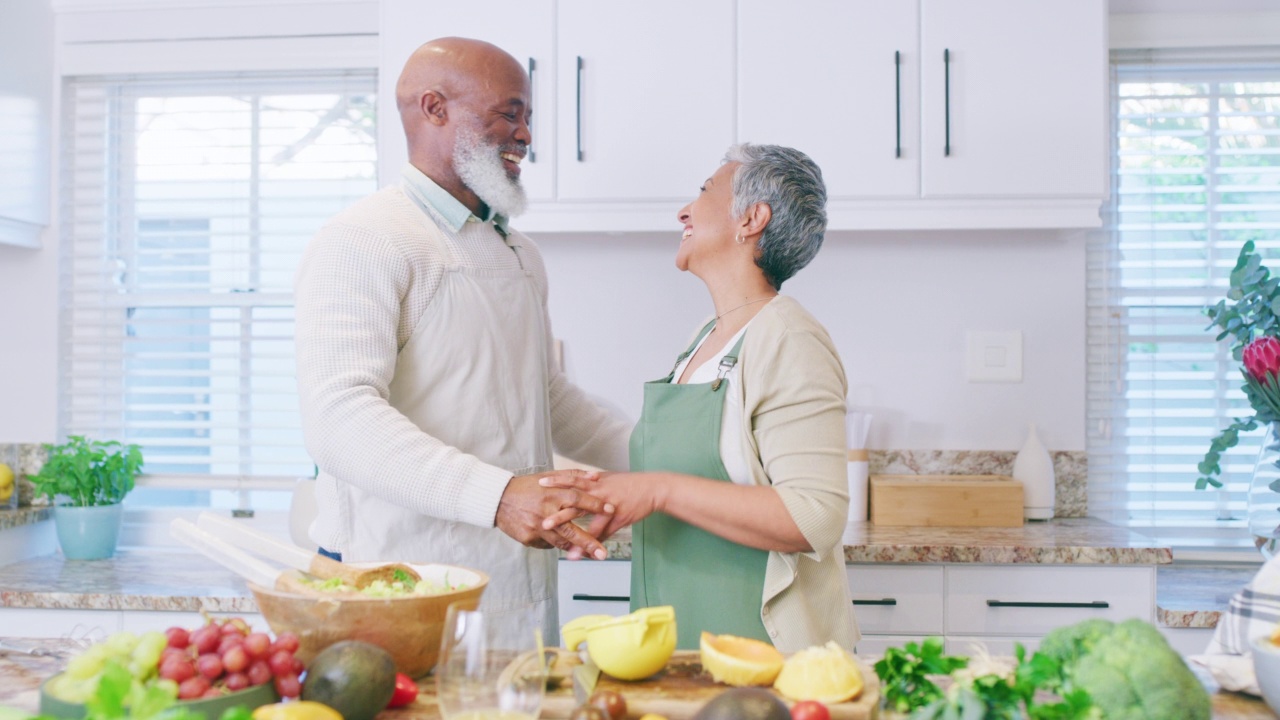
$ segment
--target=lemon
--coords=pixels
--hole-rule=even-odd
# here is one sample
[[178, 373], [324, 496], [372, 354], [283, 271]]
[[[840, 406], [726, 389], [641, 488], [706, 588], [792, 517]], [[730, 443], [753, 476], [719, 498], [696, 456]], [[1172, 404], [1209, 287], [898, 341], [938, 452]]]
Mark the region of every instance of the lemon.
[[7, 502], [13, 494], [15, 485], [14, 480], [14, 473], [11, 467], [4, 463], [0, 463], [0, 503]]
[[702, 632], [700, 640], [701, 664], [712, 676], [715, 681], [734, 686], [767, 686], [773, 683], [782, 669], [784, 661], [782, 654], [771, 645], [762, 641], [730, 635], [713, 635], [707, 632]]
[[856, 662], [849, 653], [833, 641], [829, 641], [826, 645], [810, 647], [795, 654], [786, 660], [774, 684], [774, 688], [785, 697], [794, 701], [814, 700], [827, 704], [843, 702], [857, 697], [863, 689], [864, 681]]

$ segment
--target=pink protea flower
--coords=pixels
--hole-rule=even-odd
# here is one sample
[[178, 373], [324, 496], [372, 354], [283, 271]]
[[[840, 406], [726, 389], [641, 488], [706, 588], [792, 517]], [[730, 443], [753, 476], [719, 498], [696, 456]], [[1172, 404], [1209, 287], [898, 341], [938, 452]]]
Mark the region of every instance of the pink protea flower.
[[1242, 357], [1244, 365], [1250, 376], [1260, 383], [1266, 384], [1269, 376], [1275, 376], [1280, 375], [1280, 340], [1269, 336], [1264, 336], [1255, 339], [1248, 344], [1243, 351]]

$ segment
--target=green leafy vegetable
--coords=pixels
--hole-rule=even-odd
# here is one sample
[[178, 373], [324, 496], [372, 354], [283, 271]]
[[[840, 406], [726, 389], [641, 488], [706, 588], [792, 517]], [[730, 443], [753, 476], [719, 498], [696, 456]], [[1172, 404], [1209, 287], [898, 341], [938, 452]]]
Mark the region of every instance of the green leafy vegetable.
[[136, 477], [142, 469], [143, 461], [140, 449], [135, 445], [126, 446], [116, 441], [103, 442], [72, 435], [64, 445], [45, 444], [48, 458], [39, 473], [28, 478], [33, 484], [37, 493], [45, 496], [53, 503], [58, 496], [66, 497], [70, 506], [80, 507], [111, 505], [120, 503], [134, 487]]
[[968, 658], [943, 656], [943, 640], [938, 637], [928, 637], [921, 643], [907, 642], [902, 649], [887, 648], [884, 657], [875, 664], [874, 669], [882, 683], [886, 706], [898, 712], [908, 712], [943, 698], [942, 690], [930, 679], [929, 675], [945, 675], [968, 665]]

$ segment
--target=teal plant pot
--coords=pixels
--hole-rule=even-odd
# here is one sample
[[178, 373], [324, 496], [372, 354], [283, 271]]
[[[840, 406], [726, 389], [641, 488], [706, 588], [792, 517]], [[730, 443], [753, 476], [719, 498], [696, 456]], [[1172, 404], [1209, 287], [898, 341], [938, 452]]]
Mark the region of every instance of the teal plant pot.
[[67, 559], [80, 560], [94, 560], [108, 558], [114, 555], [122, 522], [122, 504], [87, 507], [56, 506], [53, 512], [56, 532], [63, 554]]

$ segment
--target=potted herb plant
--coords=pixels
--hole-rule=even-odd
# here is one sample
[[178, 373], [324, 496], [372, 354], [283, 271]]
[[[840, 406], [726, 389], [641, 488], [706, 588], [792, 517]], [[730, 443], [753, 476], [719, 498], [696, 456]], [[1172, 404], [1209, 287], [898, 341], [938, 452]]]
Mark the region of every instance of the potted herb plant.
[[115, 441], [96, 441], [73, 435], [62, 445], [45, 444], [49, 457], [38, 474], [29, 477], [37, 493], [48, 498], [54, 509], [55, 527], [63, 553], [69, 559], [87, 560], [107, 558], [114, 554], [122, 521], [122, 500], [132, 490], [143, 463], [141, 451], [136, 445], [125, 445]]

